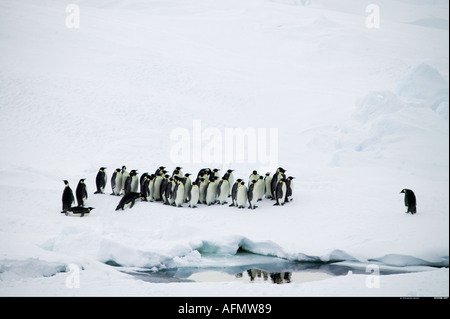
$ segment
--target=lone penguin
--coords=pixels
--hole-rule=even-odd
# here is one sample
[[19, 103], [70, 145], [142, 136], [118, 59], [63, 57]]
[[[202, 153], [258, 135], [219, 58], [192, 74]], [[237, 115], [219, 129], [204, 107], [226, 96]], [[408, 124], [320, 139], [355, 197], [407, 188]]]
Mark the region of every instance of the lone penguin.
[[85, 204], [88, 197], [87, 188], [85, 182], [84, 184], [85, 179], [80, 179], [76, 189], [76, 196], [77, 202], [79, 207], [84, 207]]
[[94, 194], [104, 194], [105, 186], [106, 188], [107, 179], [107, 175], [105, 171], [106, 167], [101, 167], [98, 172], [96, 178], [96, 185], [97, 189], [95, 193], [94, 191]]
[[60, 213], [65, 213], [67, 209], [71, 208], [73, 206], [71, 205], [75, 203], [75, 200], [72, 189], [70, 188], [69, 183], [67, 180], [62, 181], [64, 182], [65, 186], [62, 197], [62, 212]]
[[121, 209], [123, 210], [127, 208], [132, 208], [134, 205], [136, 200], [142, 198], [142, 194], [140, 193], [132, 192], [124, 195], [121, 199], [118, 205], [115, 210], [117, 211], [117, 210]]
[[120, 193], [122, 189], [122, 172], [120, 168], [117, 168], [114, 172], [111, 178], [111, 185], [112, 191], [111, 195], [120, 195]]
[[405, 194], [404, 201], [406, 207], [408, 208], [406, 213], [410, 213], [413, 214], [417, 213], [416, 206], [416, 199], [415, 195], [413, 191], [409, 189], [401, 189], [403, 190], [399, 193], [403, 193]]

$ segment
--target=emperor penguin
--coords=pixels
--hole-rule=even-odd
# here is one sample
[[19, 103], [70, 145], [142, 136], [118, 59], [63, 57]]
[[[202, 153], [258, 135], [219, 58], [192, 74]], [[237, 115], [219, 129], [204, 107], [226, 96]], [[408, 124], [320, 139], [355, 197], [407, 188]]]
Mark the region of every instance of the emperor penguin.
[[131, 170], [125, 181], [124, 188], [126, 193], [128, 193], [133, 192], [133, 193], [138, 191], [139, 184], [139, 180], [137, 174], [138, 174], [137, 170]]
[[167, 204], [172, 205], [174, 204], [174, 192], [173, 192], [176, 185], [175, 178], [177, 177], [171, 178], [173, 177], [169, 177], [169, 180], [166, 186], [165, 195], [167, 203]]
[[139, 186], [142, 194], [143, 191], [143, 185], [145, 181], [146, 176], [150, 175], [147, 173], [149, 172], [146, 172], [142, 174], [141, 175], [139, 179]]
[[230, 185], [228, 179], [224, 176], [220, 181], [217, 187], [217, 197], [220, 205], [227, 204], [227, 199], [230, 192]]
[[214, 176], [209, 182], [206, 189], [206, 204], [209, 206], [213, 204], [215, 204], [217, 196], [217, 188], [216, 177]]
[[153, 202], [153, 184], [154, 174], [150, 175], [146, 174], [148, 175], [145, 175], [141, 191], [142, 194], [144, 199], [149, 202]]
[[160, 201], [162, 200], [161, 193], [161, 184], [164, 179], [165, 179], [164, 176], [163, 171], [159, 171], [158, 169], [156, 174], [155, 172], [154, 185], [154, 189], [153, 196], [155, 201]]
[[165, 203], [163, 204], [168, 204], [168, 199], [166, 195], [167, 188], [172, 179], [168, 174], [163, 175], [163, 179], [160, 186], [160, 192], [161, 200]]
[[174, 203], [173, 204], [177, 207], [182, 207], [182, 204], [184, 201], [185, 188], [181, 178], [180, 178], [176, 176], [174, 177], [175, 181], [175, 186], [173, 190]]
[[280, 205], [284, 205], [286, 196], [286, 188], [287, 190], [286, 183], [286, 179], [284, 178], [282, 178], [278, 183], [276, 187], [275, 195], [276, 203], [275, 202], [274, 206]]
[[232, 186], [234, 183], [234, 178], [233, 171], [235, 170], [230, 169], [229, 168], [225, 174], [224, 174], [223, 178], [224, 178], [228, 181], [229, 185], [229, 192], [228, 197], [232, 196], [231, 195]]
[[210, 172], [209, 177], [210, 180], [214, 178], [215, 178], [219, 179], [220, 177], [219, 173], [220, 169], [216, 168], [215, 168]]
[[118, 205], [115, 210], [117, 210], [116, 211], [120, 209], [124, 210], [127, 208], [132, 208], [137, 200], [143, 197], [141, 193], [133, 192], [129, 192], [131, 193], [126, 193], [121, 199]]
[[105, 186], [106, 188], [107, 179], [107, 175], [105, 171], [106, 167], [101, 167], [98, 172], [96, 178], [96, 188], [97, 188], [96, 192], [93, 193], [95, 194], [104, 194]]
[[90, 213], [94, 208], [92, 207], [86, 207], [88, 208], [82, 207], [72, 207], [68, 209], [67, 209], [65, 213], [66, 216], [77, 216], [81, 217], [88, 216]]
[[173, 172], [172, 175], [172, 177], [176, 177], [175, 176], [182, 178], [183, 176], [182, 167], [176, 167]]
[[209, 180], [205, 180], [204, 178], [200, 178], [199, 181], [199, 203], [204, 204], [206, 203], [206, 187], [208, 186]]
[[85, 182], [84, 184], [85, 179], [80, 179], [76, 189], [76, 194], [77, 202], [79, 207], [84, 207], [85, 204], [88, 197], [87, 188]]
[[284, 201], [289, 202], [293, 200], [292, 195], [293, 197], [293, 194], [294, 184], [293, 179], [295, 179], [295, 177], [289, 176], [286, 180], [286, 200]]
[[62, 213], [65, 213], [67, 209], [71, 208], [72, 206], [75, 202], [75, 200], [72, 189], [70, 188], [69, 183], [67, 180], [62, 181], [64, 182], [65, 186], [62, 197]]
[[405, 195], [404, 199], [404, 203], [407, 208], [407, 209], [406, 213], [410, 213], [413, 214], [417, 213], [416, 206], [417, 205], [416, 201], [416, 197], [413, 191], [409, 189], [401, 189], [403, 190], [399, 193], [404, 193]]
[[189, 207], [193, 208], [197, 207], [196, 205], [198, 204], [199, 196], [199, 188], [197, 184], [198, 183], [194, 181], [192, 184], [190, 191], [189, 198]]
[[248, 198], [249, 206], [248, 208], [254, 209], [258, 206], [256, 206], [257, 198], [257, 180], [253, 179], [248, 189]]
[[198, 183], [196, 184], [200, 186], [200, 185], [199, 181], [201, 177], [202, 178], [206, 180], [209, 180], [209, 175], [211, 171], [211, 169], [209, 168], [202, 168], [204, 169], [200, 169], [197, 175], [197, 177], [195, 181]]
[[250, 186], [250, 185], [254, 179], [255, 180], [257, 181], [258, 180], [260, 175], [258, 174], [256, 170], [253, 170], [252, 174], [249, 177], [248, 186]]
[[271, 181], [271, 188], [272, 198], [274, 199], [276, 198], [276, 194], [275, 194], [278, 183], [281, 179], [286, 177], [287, 176], [283, 173], [287, 172], [281, 167], [280, 166], [274, 174]]
[[257, 181], [256, 179], [255, 192], [257, 200], [257, 201], [261, 201], [264, 195], [265, 189], [265, 184], [264, 177], [261, 175]]
[[241, 181], [237, 189], [236, 200], [236, 204], [238, 208], [245, 208], [245, 206], [248, 200], [247, 188], [244, 181]]
[[265, 198], [272, 199], [271, 185], [272, 177], [270, 174], [270, 172], [267, 172], [265, 175], [264, 179], [265, 185]]
[[122, 172], [120, 168], [117, 168], [114, 172], [111, 178], [111, 185], [112, 191], [111, 195], [120, 195], [120, 193], [122, 189]]
[[155, 172], [155, 174], [154, 172], [155, 176], [163, 175], [167, 172], [163, 171], [165, 170], [165, 167], [164, 166], [160, 166]]
[[237, 179], [233, 185], [232, 189], [231, 194], [232, 203], [229, 205], [230, 207], [235, 206], [237, 206], [236, 199], [237, 201], [237, 191], [239, 186], [242, 181], [241, 179]]
[[184, 190], [185, 190], [183, 202], [188, 202], [190, 198], [189, 197], [189, 192], [192, 186], [192, 184], [191, 180], [189, 176], [191, 175], [190, 173], [186, 173], [184, 176], [183, 180]]
[[122, 193], [125, 194], [125, 184], [127, 179], [129, 175], [129, 174], [125, 165], [123, 166], [122, 167], [122, 171], [121, 169], [122, 175]]

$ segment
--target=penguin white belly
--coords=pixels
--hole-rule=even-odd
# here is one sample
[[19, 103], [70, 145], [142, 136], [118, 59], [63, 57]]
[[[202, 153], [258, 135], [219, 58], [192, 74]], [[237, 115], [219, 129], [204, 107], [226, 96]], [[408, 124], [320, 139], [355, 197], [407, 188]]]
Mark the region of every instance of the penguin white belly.
[[228, 181], [224, 181], [221, 186], [220, 193], [220, 195], [218, 199], [221, 205], [226, 203], [230, 190], [229, 183]]
[[175, 197], [175, 206], [180, 207], [181, 207], [183, 202], [184, 202], [184, 188], [185, 188], [183, 184], [181, 183], [179, 183]]
[[153, 198], [156, 200], [161, 200], [160, 189], [161, 183], [163, 179], [161, 176], [157, 176], [154, 181]]
[[200, 203], [204, 204], [205, 202], [206, 204], [206, 184], [205, 182], [200, 185], [199, 194], [199, 199]]
[[135, 176], [133, 176], [131, 182], [131, 192], [137, 192], [138, 190], [139, 182], [137, 177]]
[[245, 186], [241, 185], [238, 189], [237, 191], [236, 202], [238, 208], [244, 208], [248, 200], [247, 190]]
[[199, 190], [198, 186], [194, 185], [191, 189], [191, 196], [190, 200], [189, 205], [191, 208], [196, 207], [197, 203], [198, 205], [199, 195]]
[[209, 205], [214, 204], [216, 200], [217, 190], [217, 186], [214, 182], [209, 184], [206, 194], [206, 204]]
[[263, 180], [259, 179], [256, 184], [255, 186], [256, 192], [256, 199], [257, 201], [261, 200], [264, 195], [265, 188], [265, 184]]

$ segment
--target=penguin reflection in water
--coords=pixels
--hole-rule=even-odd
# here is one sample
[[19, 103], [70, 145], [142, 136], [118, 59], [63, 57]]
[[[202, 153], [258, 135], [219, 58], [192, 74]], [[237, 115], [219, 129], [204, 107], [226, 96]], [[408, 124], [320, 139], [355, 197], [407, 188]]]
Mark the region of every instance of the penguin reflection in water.
[[416, 207], [416, 199], [415, 195], [413, 191], [409, 189], [404, 189], [399, 193], [403, 193], [405, 194], [404, 201], [406, 207], [408, 208], [406, 213], [409, 213], [414, 214], [417, 212]]

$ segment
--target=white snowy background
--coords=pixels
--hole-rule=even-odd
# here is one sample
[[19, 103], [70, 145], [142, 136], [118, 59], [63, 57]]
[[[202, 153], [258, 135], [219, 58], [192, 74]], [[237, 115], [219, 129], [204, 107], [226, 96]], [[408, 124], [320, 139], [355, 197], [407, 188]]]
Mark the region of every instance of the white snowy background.
[[[0, 296], [120, 295], [158, 296], [215, 295], [326, 296], [448, 296], [449, 216], [449, 33], [448, 0], [367, 0], [266, 0], [68, 1], [44, 0], [0, 1], [0, 280]], [[119, 199], [110, 195], [109, 180], [115, 168], [125, 165], [140, 172], [153, 172], [162, 164], [170, 170], [179, 165], [194, 175], [202, 167], [234, 168], [236, 178], [244, 178], [267, 163], [245, 163], [172, 162], [170, 154], [175, 142], [169, 138], [175, 128], [192, 129], [194, 119], [202, 121], [202, 129], [213, 127], [224, 133], [226, 128], [278, 128], [278, 165], [286, 168], [288, 176], [296, 176], [293, 202], [277, 208], [264, 199], [256, 210], [241, 210], [224, 206], [174, 208], [157, 203], [138, 202], [132, 209], [121, 212], [114, 211]], [[293, 260], [350, 261], [400, 267], [419, 267], [422, 271], [380, 277], [380, 287], [371, 289], [366, 286], [367, 275], [351, 274], [308, 283], [283, 285], [245, 284], [240, 282], [146, 283], [105, 264], [110, 259], [124, 266], [160, 269], [188, 265], [202, 267], [203, 252], [233, 256], [240, 247], [250, 252]], [[88, 205], [96, 208], [87, 218], [72, 218], [60, 213], [64, 178], [68, 180], [74, 192], [79, 179], [85, 177], [89, 192]], [[102, 166], [108, 167], [107, 195], [94, 195], [96, 171]], [[405, 214], [402, 188], [416, 191], [418, 215]], [[79, 28], [67, 28], [67, 5], [75, 3], [80, 10]], [[379, 6], [380, 28], [368, 28], [366, 7], [371, 4]], [[66, 280], [78, 266], [79, 288], [70, 288]]]

